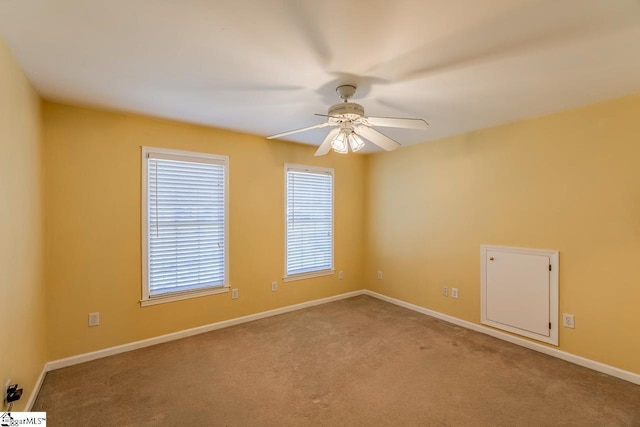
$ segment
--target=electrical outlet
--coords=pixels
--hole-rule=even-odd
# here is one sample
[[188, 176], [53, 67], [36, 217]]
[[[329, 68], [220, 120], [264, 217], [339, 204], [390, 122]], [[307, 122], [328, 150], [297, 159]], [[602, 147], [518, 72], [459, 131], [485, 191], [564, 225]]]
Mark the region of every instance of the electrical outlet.
[[343, 279], [344, 277], [344, 273], [343, 271], [339, 271], [338, 276], [339, 279]]
[[442, 287], [441, 291], [441, 295], [445, 297], [449, 296], [448, 295], [448, 289], [445, 285], [445, 287]]
[[271, 291], [274, 292], [278, 291], [278, 283], [275, 281], [271, 283]]
[[233, 299], [238, 299], [239, 293], [238, 288], [234, 288], [233, 290], [232, 288], [231, 297]]
[[88, 316], [88, 326], [90, 327], [99, 326], [100, 324], [100, 314], [99, 312], [95, 312], [93, 313], [89, 313]]
[[458, 288], [451, 288], [451, 297], [455, 299], [459, 298], [458, 297]]
[[378, 271], [377, 274], [377, 278], [378, 280], [382, 280], [383, 276], [383, 275], [382, 271]]
[[563, 313], [563, 326], [569, 328], [575, 328], [574, 315]]

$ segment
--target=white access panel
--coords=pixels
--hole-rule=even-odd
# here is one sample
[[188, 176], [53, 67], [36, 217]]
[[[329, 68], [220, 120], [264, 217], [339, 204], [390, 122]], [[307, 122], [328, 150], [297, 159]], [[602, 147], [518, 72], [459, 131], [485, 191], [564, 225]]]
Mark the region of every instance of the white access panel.
[[482, 306], [481, 311], [481, 323], [541, 341], [557, 345], [558, 317], [558, 252], [554, 251], [481, 245], [482, 268], [481, 285]]

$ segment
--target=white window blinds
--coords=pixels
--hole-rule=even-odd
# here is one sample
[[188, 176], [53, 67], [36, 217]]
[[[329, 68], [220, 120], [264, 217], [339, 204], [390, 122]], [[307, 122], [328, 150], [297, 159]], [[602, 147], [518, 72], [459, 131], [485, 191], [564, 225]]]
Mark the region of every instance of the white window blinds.
[[164, 152], [147, 152], [147, 297], [161, 296], [172, 293], [226, 286], [226, 281], [226, 177], [227, 157], [170, 154]]
[[316, 272], [333, 270], [333, 170], [307, 167], [299, 167], [286, 165], [286, 276], [302, 275]]

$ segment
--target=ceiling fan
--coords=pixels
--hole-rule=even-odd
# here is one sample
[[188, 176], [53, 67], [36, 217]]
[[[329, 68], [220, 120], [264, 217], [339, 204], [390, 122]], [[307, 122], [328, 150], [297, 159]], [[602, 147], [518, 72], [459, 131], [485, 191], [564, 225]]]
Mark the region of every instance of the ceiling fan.
[[293, 130], [266, 137], [272, 139], [317, 128], [333, 127], [315, 153], [315, 156], [321, 156], [326, 154], [332, 149], [338, 153], [345, 154], [350, 150], [355, 153], [363, 148], [366, 140], [387, 151], [391, 151], [401, 147], [399, 143], [374, 129], [375, 126], [417, 129], [425, 129], [429, 126], [425, 120], [413, 118], [398, 118], [365, 116], [364, 108], [359, 104], [347, 101], [355, 94], [356, 86], [352, 85], [341, 85], [336, 88], [336, 92], [344, 102], [332, 105], [329, 109], [327, 114], [315, 114], [328, 118], [327, 122], [312, 126]]

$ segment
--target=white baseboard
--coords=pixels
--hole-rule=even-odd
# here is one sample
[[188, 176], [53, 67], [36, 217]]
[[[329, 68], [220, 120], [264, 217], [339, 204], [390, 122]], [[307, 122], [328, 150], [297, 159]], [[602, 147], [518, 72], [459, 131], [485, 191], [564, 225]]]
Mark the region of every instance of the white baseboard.
[[481, 325], [470, 322], [413, 304], [368, 290], [360, 290], [315, 300], [244, 316], [156, 337], [53, 361], [46, 364], [27, 403], [27, 408], [31, 408], [36, 398], [46, 372], [101, 358], [187, 337], [298, 310], [360, 295], [367, 295], [441, 320], [527, 348], [606, 374], [640, 385], [640, 375], [592, 360], [527, 340]]
[[589, 359], [569, 353], [524, 339], [486, 327], [416, 305], [410, 303], [368, 290], [364, 290], [363, 294], [415, 311], [481, 333], [552, 356], [584, 367], [603, 373], [640, 385], [640, 375], [629, 371], [624, 370]]
[[353, 297], [364, 294], [365, 291], [360, 290], [301, 303], [231, 319], [160, 336], [121, 345], [48, 362], [45, 367], [45, 372], [62, 368], [93, 360], [142, 348], [220, 329], [265, 318], [335, 301]]
[[26, 403], [25, 409], [24, 410], [28, 412], [32, 410], [33, 404], [34, 404], [44, 380], [47, 370], [47, 364], [45, 364], [30, 394], [29, 398]]

